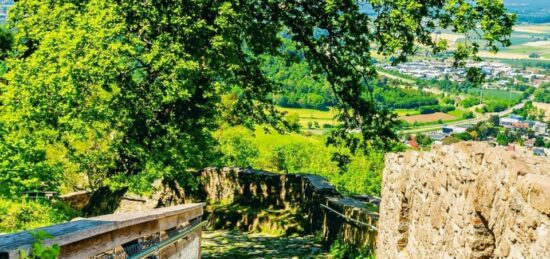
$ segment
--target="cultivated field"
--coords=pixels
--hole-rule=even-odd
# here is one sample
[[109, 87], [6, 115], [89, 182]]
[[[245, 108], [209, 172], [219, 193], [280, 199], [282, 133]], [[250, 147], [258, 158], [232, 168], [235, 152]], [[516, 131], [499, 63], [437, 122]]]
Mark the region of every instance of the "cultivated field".
[[[494, 53], [481, 49], [478, 55], [485, 58], [512, 59], [550, 60], [550, 24], [543, 24], [541, 25], [519, 25], [515, 27], [510, 39], [512, 43], [512, 46], [500, 49], [498, 53]], [[434, 34], [433, 37], [439, 39], [446, 39], [448, 42], [448, 47], [452, 49], [456, 47], [456, 43], [464, 41], [464, 35], [443, 30], [440, 34]], [[476, 33], [473, 32], [469, 35], [475, 42], [478, 37]], [[533, 53], [539, 54], [539, 58], [530, 58], [529, 55]], [[483, 47], [483, 42], [479, 44]]]
[[412, 123], [417, 122], [419, 123], [432, 122], [440, 120], [445, 121], [454, 120], [458, 119], [458, 118], [445, 113], [439, 112], [431, 114], [423, 114], [419, 115], [407, 116], [400, 117], [398, 118], [405, 121], [408, 123]]
[[550, 25], [546, 24], [541, 24], [543, 25], [520, 25], [514, 26], [514, 31], [521, 32], [532, 33], [537, 34], [550, 33]]

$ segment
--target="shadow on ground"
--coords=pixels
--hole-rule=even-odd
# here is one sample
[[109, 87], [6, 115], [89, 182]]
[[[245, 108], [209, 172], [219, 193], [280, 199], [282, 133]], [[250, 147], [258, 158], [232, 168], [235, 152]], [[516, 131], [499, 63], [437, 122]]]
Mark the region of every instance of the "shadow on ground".
[[202, 248], [203, 258], [301, 258], [328, 258], [327, 254], [318, 243], [317, 245], [313, 236], [277, 237], [262, 233], [250, 233], [235, 231], [221, 231], [207, 231], [203, 232]]

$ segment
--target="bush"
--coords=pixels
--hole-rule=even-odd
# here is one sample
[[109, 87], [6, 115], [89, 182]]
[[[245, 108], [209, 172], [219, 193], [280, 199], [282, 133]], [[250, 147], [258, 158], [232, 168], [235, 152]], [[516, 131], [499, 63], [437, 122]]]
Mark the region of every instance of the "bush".
[[429, 106], [423, 106], [418, 109], [421, 115], [422, 114], [429, 114], [441, 111], [441, 106], [437, 105], [431, 105]]
[[532, 52], [534, 53], [529, 54], [529, 58], [540, 58], [540, 55], [538, 53]]
[[463, 115], [464, 120], [465, 119], [469, 119], [474, 118], [474, 113], [470, 111], [467, 111], [469, 112], [465, 112]]
[[470, 97], [466, 98], [460, 102], [460, 105], [464, 107], [465, 108], [469, 108], [476, 105], [480, 103], [480, 100], [477, 98], [473, 97]]
[[440, 111], [446, 113], [452, 111], [454, 111], [456, 109], [455, 106], [451, 105], [444, 105], [443, 107], [442, 105]]
[[78, 216], [78, 213], [74, 210], [68, 207], [65, 203], [58, 201], [53, 202], [47, 201], [30, 201], [24, 200], [20, 201], [16, 201], [0, 198], [0, 232], [7, 233], [31, 229], [54, 224], [66, 221]]

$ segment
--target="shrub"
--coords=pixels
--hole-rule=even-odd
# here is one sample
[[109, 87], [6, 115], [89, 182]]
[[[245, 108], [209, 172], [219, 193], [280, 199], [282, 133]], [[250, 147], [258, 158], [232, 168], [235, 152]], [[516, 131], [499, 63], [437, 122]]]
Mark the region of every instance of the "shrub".
[[460, 102], [460, 105], [464, 107], [465, 108], [469, 108], [476, 105], [480, 103], [480, 100], [477, 98], [473, 97], [470, 97], [466, 98]]
[[470, 111], [466, 112], [463, 114], [463, 118], [468, 119], [474, 118], [474, 113]]
[[532, 52], [534, 53], [529, 54], [529, 58], [540, 58], [540, 55], [538, 53]]
[[4, 232], [7, 233], [36, 228], [66, 221], [79, 215], [77, 212], [68, 207], [65, 203], [57, 201], [56, 202], [44, 201], [30, 201], [26, 200], [16, 201], [0, 198], [0, 232]]
[[431, 105], [429, 106], [423, 106], [418, 109], [421, 115], [422, 114], [429, 114], [441, 111], [441, 106], [437, 105]]
[[455, 106], [451, 105], [443, 105], [445, 106], [441, 106], [440, 111], [446, 113], [452, 111], [456, 109]]

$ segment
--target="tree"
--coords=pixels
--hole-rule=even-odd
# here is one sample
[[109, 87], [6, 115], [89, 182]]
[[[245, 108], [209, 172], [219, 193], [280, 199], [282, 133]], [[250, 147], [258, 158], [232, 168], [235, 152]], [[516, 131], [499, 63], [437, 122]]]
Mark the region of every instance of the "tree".
[[416, 136], [416, 141], [422, 146], [429, 146], [433, 142], [431, 138], [428, 136], [424, 134], [418, 133]]
[[[276, 111], [271, 98], [281, 87], [268, 78], [262, 68], [262, 59], [267, 54], [296, 64], [295, 55], [282, 50], [282, 37], [290, 39], [303, 56], [313, 75], [325, 75], [335, 98], [342, 128], [334, 131], [329, 143], [346, 143], [351, 149], [364, 148], [373, 143], [388, 146], [395, 137], [392, 130], [396, 116], [376, 106], [372, 95], [372, 80], [377, 76], [370, 53], [374, 50], [400, 63], [416, 51], [415, 43], [420, 43], [439, 53], [447, 48], [445, 40], [435, 40], [431, 35], [438, 26], [464, 34], [474, 29], [482, 34], [489, 48], [495, 51], [500, 44], [507, 47], [515, 16], [506, 13], [501, 1], [373, 1], [370, 5], [378, 15], [371, 17], [360, 11], [357, 1], [283, 0], [279, 1], [257, 0], [231, 1], [195, 0], [181, 1], [103, 0], [21, 0], [11, 9], [9, 25], [16, 32], [11, 57], [6, 60], [7, 72], [0, 87], [0, 130], [2, 134], [0, 142], [0, 183], [2, 193], [16, 194], [27, 189], [56, 189], [67, 174], [84, 174], [90, 187], [97, 190], [129, 188], [136, 192], [150, 190], [152, 180], [164, 177], [186, 178], [180, 176], [190, 168], [202, 168], [218, 158], [211, 148], [217, 144], [211, 134], [223, 123], [251, 126], [257, 123], [270, 124], [282, 131], [286, 129], [282, 114]], [[454, 54], [457, 66], [464, 64], [463, 60], [475, 56], [479, 45], [475, 42], [469, 45], [460, 44]], [[351, 128], [360, 128], [363, 137], [358, 141], [346, 132]], [[227, 96], [228, 106], [221, 102]]]
[[509, 142], [508, 141], [506, 134], [502, 133], [499, 133], [497, 136], [496, 141], [498, 144], [503, 146], [508, 145]]
[[489, 122], [494, 126], [496, 126], [500, 125], [500, 117], [497, 115], [491, 115], [489, 118]]
[[468, 119], [474, 118], [474, 113], [470, 111], [468, 111], [463, 114], [463, 118]]
[[544, 138], [540, 137], [538, 137], [535, 139], [534, 146], [537, 147], [544, 147], [545, 145]]
[[540, 58], [540, 55], [538, 53], [534, 52], [529, 54], [529, 58]]

